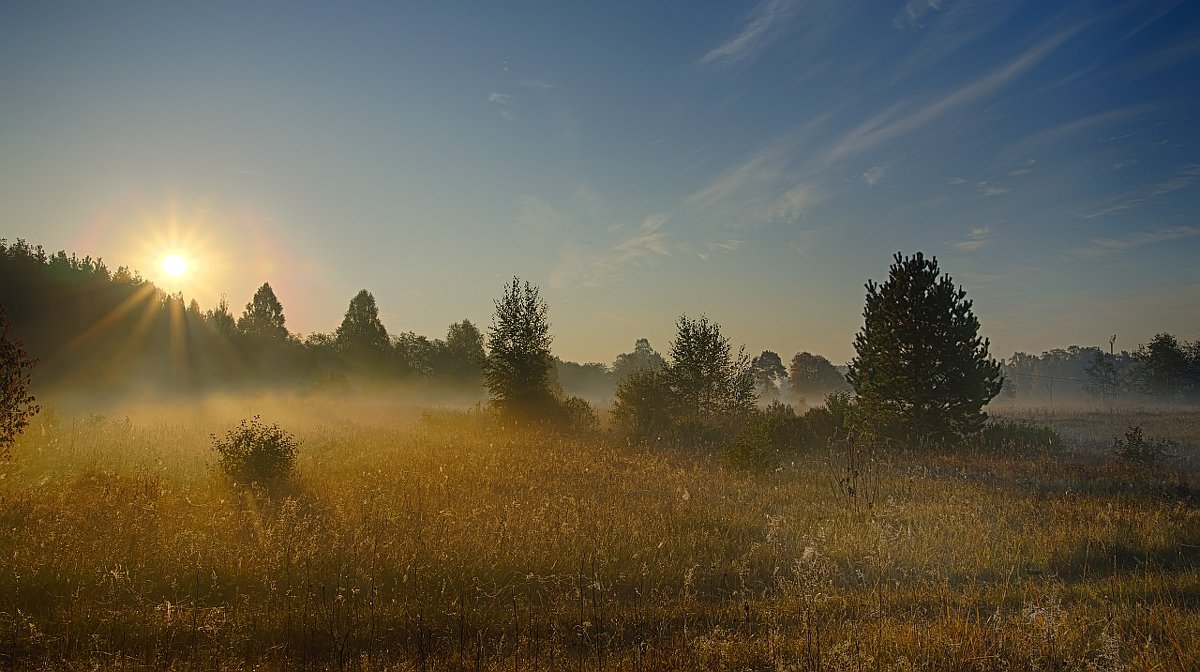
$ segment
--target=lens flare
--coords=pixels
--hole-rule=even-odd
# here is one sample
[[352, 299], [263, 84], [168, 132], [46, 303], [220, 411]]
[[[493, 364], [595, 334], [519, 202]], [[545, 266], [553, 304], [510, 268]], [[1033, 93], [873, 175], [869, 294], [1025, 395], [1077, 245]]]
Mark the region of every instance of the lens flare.
[[161, 268], [166, 275], [173, 278], [179, 278], [186, 274], [189, 264], [186, 258], [178, 254], [170, 254], [161, 259]]

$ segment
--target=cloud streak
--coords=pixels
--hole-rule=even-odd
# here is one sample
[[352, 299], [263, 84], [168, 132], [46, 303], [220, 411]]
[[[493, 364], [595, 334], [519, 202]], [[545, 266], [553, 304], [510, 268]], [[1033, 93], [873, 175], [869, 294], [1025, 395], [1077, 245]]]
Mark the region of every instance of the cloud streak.
[[564, 251], [557, 266], [551, 271], [551, 283], [557, 287], [577, 286], [586, 287], [597, 287], [619, 280], [628, 268], [646, 265], [656, 259], [671, 256], [672, 249], [668, 241], [668, 234], [662, 227], [671, 217], [661, 212], [645, 218], [635, 231], [616, 243], [605, 249], [589, 252], [573, 246]]
[[1025, 74], [1062, 44], [1078, 32], [1082, 26], [1076, 26], [1045, 39], [1029, 48], [1011, 61], [980, 78], [902, 115], [904, 104], [895, 105], [848, 133], [829, 149], [825, 157], [828, 164], [858, 155], [872, 148], [917, 130], [949, 113], [981, 101], [994, 94]]
[[1069, 254], [1075, 257], [1093, 259], [1106, 257], [1143, 246], [1196, 237], [1200, 235], [1200, 227], [1188, 225], [1184, 226], [1136, 232], [1127, 236], [1114, 238], [1110, 237], [1093, 238], [1088, 244], [1071, 250]]
[[781, 34], [780, 26], [790, 17], [793, 3], [789, 0], [763, 0], [749, 16], [745, 26], [735, 35], [708, 52], [698, 60], [700, 64], [734, 65], [752, 57]]

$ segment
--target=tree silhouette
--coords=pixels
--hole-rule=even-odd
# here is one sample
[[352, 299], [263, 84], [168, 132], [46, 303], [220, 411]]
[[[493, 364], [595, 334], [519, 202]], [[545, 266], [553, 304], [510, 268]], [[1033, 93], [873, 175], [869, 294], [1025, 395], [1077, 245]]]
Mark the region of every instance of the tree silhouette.
[[681, 409], [693, 420], [707, 423], [720, 421], [734, 414], [747, 411], [754, 405], [754, 382], [748, 358], [742, 348], [734, 355], [728, 338], [722, 335], [719, 325], [702, 316], [698, 319], [690, 319], [684, 314], [677, 322], [677, 335], [671, 346], [670, 353], [672, 361], [667, 371], [670, 382]]
[[7, 459], [12, 444], [28, 425], [29, 421], [40, 409], [35, 403], [35, 397], [29, 393], [33, 363], [27, 356], [21, 341], [11, 339], [9, 334], [10, 326], [2, 307], [0, 307], [0, 459]]
[[618, 384], [625, 379], [635, 371], [644, 370], [660, 371], [666, 368], [666, 362], [662, 356], [652, 348], [648, 340], [644, 338], [638, 338], [632, 352], [618, 355], [612, 366], [612, 376]]
[[540, 297], [538, 288], [514, 276], [501, 298], [495, 301], [495, 311], [488, 333], [488, 357], [484, 366], [484, 379], [492, 398], [493, 405], [508, 419], [517, 420], [536, 419], [549, 411], [554, 400], [550, 385], [553, 360], [550, 349], [551, 339], [547, 318], [548, 306]]
[[351, 299], [343, 320], [335, 333], [336, 346], [348, 357], [355, 362], [377, 364], [386, 354], [390, 343], [387, 332], [378, 315], [378, 309], [374, 296], [364, 288]]
[[788, 381], [790, 389], [795, 396], [802, 398], [820, 398], [828, 393], [847, 389], [848, 385], [844, 376], [826, 357], [806, 352], [795, 354], [790, 364]]
[[779, 387], [787, 378], [787, 370], [784, 366], [779, 355], [773, 351], [765, 350], [751, 360], [751, 370], [753, 377], [756, 391], [759, 396], [774, 396], [778, 394]]
[[1133, 355], [1138, 364], [1135, 373], [1135, 382], [1141, 392], [1163, 401], [1176, 401], [1188, 390], [1190, 360], [1187, 346], [1180, 343], [1176, 337], [1167, 333], [1159, 333], [1153, 337], [1150, 343], [1141, 345]]
[[449, 325], [445, 342], [445, 361], [443, 375], [450, 381], [463, 384], [478, 385], [482, 383], [483, 369], [486, 358], [484, 346], [484, 338], [477, 326], [465, 319], [460, 322]]
[[857, 394], [860, 410], [869, 428], [884, 435], [911, 440], [947, 440], [978, 432], [987, 416], [981, 410], [1000, 390], [1002, 381], [999, 364], [988, 356], [989, 341], [978, 336], [979, 325], [965, 292], [939, 271], [936, 258], [927, 259], [919, 252], [911, 258], [896, 254], [887, 281], [880, 285], [868, 280], [863, 326], [855, 338], [856, 355], [850, 365], [847, 378]]
[[243, 315], [238, 319], [237, 327], [240, 332], [249, 336], [266, 341], [283, 341], [287, 339], [289, 334], [286, 328], [282, 305], [277, 298], [269, 283], [265, 283], [254, 293], [252, 300], [246, 305]]

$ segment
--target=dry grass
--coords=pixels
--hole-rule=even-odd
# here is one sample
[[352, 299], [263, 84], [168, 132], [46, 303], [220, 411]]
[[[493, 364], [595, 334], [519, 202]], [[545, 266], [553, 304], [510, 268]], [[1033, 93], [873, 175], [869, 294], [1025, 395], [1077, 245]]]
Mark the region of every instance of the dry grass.
[[[864, 461], [856, 492], [840, 487], [826, 455], [807, 455], [775, 474], [748, 478], [707, 457], [496, 429], [467, 414], [446, 414], [422, 421], [416, 412], [360, 403], [283, 400], [131, 411], [129, 417], [40, 425], [16, 446], [17, 461], [0, 469], [0, 665], [23, 669], [468, 669], [1041, 670], [1200, 669], [1200, 521], [1192, 472], [1145, 470], [1077, 457], [1023, 459], [975, 455], [905, 456]], [[300, 437], [299, 481], [287, 492], [240, 492], [213, 472], [209, 436], [258, 411]]]

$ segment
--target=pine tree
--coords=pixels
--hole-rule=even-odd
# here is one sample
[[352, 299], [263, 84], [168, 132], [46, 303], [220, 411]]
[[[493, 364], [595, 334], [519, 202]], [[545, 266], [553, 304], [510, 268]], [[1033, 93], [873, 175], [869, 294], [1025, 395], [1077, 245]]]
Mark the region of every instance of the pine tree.
[[335, 338], [338, 348], [353, 358], [374, 358], [382, 356], [387, 350], [390, 344], [387, 332], [379, 317], [379, 313], [375, 298], [368, 290], [362, 289], [351, 300], [343, 320], [335, 333]]
[[282, 341], [288, 338], [282, 306], [268, 282], [264, 283], [255, 293], [252, 299], [246, 306], [243, 314], [237, 324], [238, 330], [247, 335], [269, 341]]
[[964, 290], [956, 287], [950, 277], [940, 274], [936, 259], [927, 259], [919, 252], [911, 258], [896, 254], [887, 281], [880, 285], [868, 280], [863, 326], [855, 340], [856, 353], [846, 378], [855, 390], [862, 419], [871, 430], [889, 437], [911, 440], [950, 440], [977, 432], [987, 418], [981, 409], [999, 392], [1002, 382], [999, 364], [988, 356], [989, 341], [978, 336], [979, 324]]
[[493, 405], [507, 418], [517, 420], [540, 419], [552, 410], [554, 399], [550, 384], [553, 361], [550, 349], [551, 339], [547, 318], [548, 306], [540, 297], [538, 288], [514, 276], [501, 298], [495, 301], [496, 310], [488, 332], [488, 356], [484, 368], [484, 379], [492, 398]]

